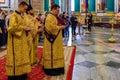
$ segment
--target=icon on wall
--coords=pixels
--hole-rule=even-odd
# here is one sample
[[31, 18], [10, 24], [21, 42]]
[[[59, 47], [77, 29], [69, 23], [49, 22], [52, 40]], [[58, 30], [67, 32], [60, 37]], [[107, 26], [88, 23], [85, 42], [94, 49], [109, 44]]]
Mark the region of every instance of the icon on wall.
[[81, 0], [81, 12], [86, 12], [88, 10], [89, 6], [89, 1], [87, 0]]
[[4, 4], [5, 2], [5, 0], [0, 0], [0, 4]]
[[118, 11], [120, 11], [120, 0], [119, 0], [118, 5]]
[[106, 0], [97, 0], [97, 12], [105, 12], [106, 8]]
[[8, 8], [10, 3], [10, 0], [0, 0], [0, 7], [3, 8]]

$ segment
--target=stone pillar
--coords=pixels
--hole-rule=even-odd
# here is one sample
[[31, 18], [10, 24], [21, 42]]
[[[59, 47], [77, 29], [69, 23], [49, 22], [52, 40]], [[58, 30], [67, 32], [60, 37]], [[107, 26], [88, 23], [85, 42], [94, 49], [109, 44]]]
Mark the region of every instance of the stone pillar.
[[44, 0], [44, 11], [49, 11], [49, 7], [51, 6], [50, 0]]
[[31, 5], [32, 5], [35, 12], [35, 14], [42, 13], [44, 13], [44, 1], [46, 0], [31, 0]]
[[69, 0], [66, 0], [66, 12], [69, 13]]
[[28, 0], [28, 4], [32, 5], [30, 4], [32, 4], [32, 0]]
[[10, 8], [11, 10], [15, 10], [14, 1], [15, 0], [11, 0], [10, 4]]
[[10, 3], [10, 9], [12, 10], [16, 10], [18, 7], [18, 3], [19, 5], [18, 0], [11, 0]]
[[15, 9], [18, 8], [18, 0], [14, 0], [14, 5]]
[[75, 8], [75, 12], [80, 12], [80, 0], [75, 0], [74, 3]]
[[89, 0], [89, 8], [90, 12], [95, 12], [96, 0]]
[[32, 0], [32, 5], [34, 9], [40, 10], [40, 6], [41, 4], [40, 1], [42, 0]]
[[115, 6], [114, 7], [114, 11], [117, 12], [118, 12], [119, 8], [118, 9], [119, 1], [118, 0], [114, 0], [114, 5], [117, 5]]
[[71, 0], [68, 0], [68, 13], [70, 16], [71, 12]]
[[114, 0], [106, 0], [106, 1], [107, 6], [106, 4], [107, 11], [105, 12], [114, 12]]
[[61, 0], [61, 12], [66, 12], [66, 0]]
[[63, 5], [62, 7], [63, 3], [63, 0], [60, 0], [60, 12], [64, 11], [63, 10]]
[[54, 0], [54, 3], [59, 5], [59, 0]]
[[65, 0], [65, 5], [66, 3], [65, 7], [66, 9], [64, 10], [68, 13], [69, 8], [68, 4], [69, 6], [68, 0]]
[[95, 6], [96, 8], [95, 7], [95, 12], [97, 12], [97, 5], [98, 1], [96, 0]]
[[44, 13], [44, 0], [40, 0], [40, 13]]

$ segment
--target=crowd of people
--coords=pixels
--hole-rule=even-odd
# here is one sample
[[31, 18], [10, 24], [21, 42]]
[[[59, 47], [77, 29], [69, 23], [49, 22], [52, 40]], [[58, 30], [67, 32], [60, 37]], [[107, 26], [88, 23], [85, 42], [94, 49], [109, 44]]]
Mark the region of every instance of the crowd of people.
[[12, 10], [8, 11], [0, 9], [0, 49], [5, 49], [6, 48], [7, 40], [7, 30], [9, 23], [10, 14], [14, 13], [13, 12]]
[[[27, 72], [28, 74], [31, 70], [31, 67], [35, 64], [40, 63], [43, 67], [43, 69], [46, 74], [47, 75], [52, 76], [63, 75], [65, 72], [64, 68], [65, 66], [63, 50], [63, 39], [64, 37], [67, 41], [69, 37], [69, 27], [71, 26], [72, 31], [72, 35], [75, 41], [76, 37], [76, 28], [80, 23], [74, 13], [70, 16], [65, 12], [59, 14], [59, 10], [60, 6], [56, 4], [55, 4], [51, 6], [51, 10], [50, 12], [46, 12], [45, 15], [41, 14], [38, 14], [36, 17], [34, 14], [34, 10], [30, 4], [29, 6], [26, 2], [22, 1], [18, 6], [18, 8], [14, 11], [10, 10], [9, 12], [3, 11], [5, 10], [0, 9], [0, 49], [3, 49], [7, 47], [7, 55], [6, 68], [6, 72], [8, 76], [8, 80], [26, 80], [27, 76]], [[40, 62], [37, 58], [37, 50], [38, 42], [40, 38], [40, 36], [44, 36], [44, 45], [42, 57], [41, 61]], [[88, 19], [88, 30], [91, 31], [92, 20], [92, 16], [89, 12], [86, 16]]]
[[[57, 25], [64, 25], [66, 26], [65, 29], [62, 30], [62, 35], [64, 39], [64, 40], [68, 40], [69, 36], [69, 29], [70, 25], [72, 29], [72, 34], [73, 40], [76, 40], [76, 34], [77, 36], [76, 29], [78, 26], [78, 34], [80, 34], [80, 28], [81, 24], [83, 24], [87, 25], [86, 22], [87, 20], [85, 19], [88, 19], [88, 30], [91, 31], [92, 21], [92, 14], [90, 12], [86, 14], [86, 16], [84, 20], [84, 22], [80, 23], [82, 22], [77, 19], [78, 18], [74, 13], [70, 16], [68, 13], [64, 12], [60, 14], [59, 13], [57, 17], [58, 19], [59, 24]], [[0, 9], [0, 43], [1, 41], [0, 45], [0, 49], [5, 49], [7, 44], [7, 29], [9, 24], [9, 20], [10, 16], [14, 11], [11, 10], [9, 11], [4, 10]], [[44, 14], [38, 14], [36, 17], [34, 14], [34, 18], [36, 18], [41, 24], [45, 24], [45, 21], [44, 21], [47, 15], [48, 14], [51, 12], [47, 12]], [[40, 36], [42, 36], [42, 33], [40, 33]], [[39, 40], [40, 42], [40, 39]]]

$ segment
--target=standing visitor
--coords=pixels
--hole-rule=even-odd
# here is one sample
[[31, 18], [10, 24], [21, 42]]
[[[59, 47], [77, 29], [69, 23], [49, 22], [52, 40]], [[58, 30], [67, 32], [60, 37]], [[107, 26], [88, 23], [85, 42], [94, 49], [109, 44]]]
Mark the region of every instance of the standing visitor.
[[92, 14], [90, 12], [87, 14], [88, 20], [88, 31], [92, 32], [91, 31], [92, 21]]
[[6, 33], [5, 20], [5, 15], [6, 17], [5, 12], [2, 12], [0, 23], [0, 29], [2, 32], [0, 35], [0, 47], [1, 49], [5, 49], [6, 47]]
[[77, 18], [74, 13], [73, 13], [70, 19], [71, 23], [72, 31], [72, 36], [75, 41], [76, 39], [76, 28], [78, 21], [77, 23]]

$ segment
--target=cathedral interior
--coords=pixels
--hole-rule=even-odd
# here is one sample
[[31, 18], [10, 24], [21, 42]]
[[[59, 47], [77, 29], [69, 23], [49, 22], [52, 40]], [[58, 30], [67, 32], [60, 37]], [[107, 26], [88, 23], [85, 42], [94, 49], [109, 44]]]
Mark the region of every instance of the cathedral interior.
[[[66, 12], [69, 16], [70, 16], [74, 13], [77, 18], [77, 21], [81, 24], [79, 28], [77, 25], [76, 32], [76, 38], [74, 41], [72, 34], [72, 29], [73, 28], [69, 27], [69, 37], [65, 38], [63, 38], [63, 44], [66, 46], [76, 46], [76, 50], [74, 62], [74, 65], [72, 73], [72, 77], [71, 79], [65, 79], [67, 80], [120, 80], [120, 12], [119, 14], [120, 8], [120, 0], [0, 0], [0, 8], [8, 12], [11, 10], [15, 11], [21, 1], [25, 1], [29, 4], [33, 6], [34, 12], [36, 15], [39, 14], [45, 14], [45, 13], [50, 11], [50, 9], [51, 5], [56, 4], [58, 4], [60, 7], [60, 13]], [[91, 27], [91, 32], [87, 34], [86, 25], [84, 25], [84, 21], [85, 17], [88, 12], [89, 12], [93, 15], [92, 22], [93, 20], [93, 24]], [[43, 46], [43, 40], [42, 38], [39, 42], [39, 46]], [[3, 53], [0, 50], [0, 57], [2, 60], [2, 56], [7, 52]], [[59, 79], [50, 79], [53, 80], [66, 80], [64, 79]], [[5, 79], [1, 79], [0, 77], [0, 80], [7, 80]], [[85, 1], [88, 1], [86, 5]], [[49, 79], [44, 79], [47, 80]]]

